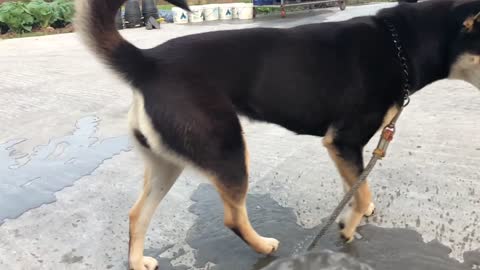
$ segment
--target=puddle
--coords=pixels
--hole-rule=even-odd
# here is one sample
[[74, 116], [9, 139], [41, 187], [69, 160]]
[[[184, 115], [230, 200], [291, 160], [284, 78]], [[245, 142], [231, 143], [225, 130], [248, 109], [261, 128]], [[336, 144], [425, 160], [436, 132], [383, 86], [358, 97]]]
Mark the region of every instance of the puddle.
[[[333, 239], [322, 239], [318, 245], [309, 254], [279, 261], [268, 267], [268, 270], [304, 270], [317, 269], [321, 266], [329, 266], [333, 263], [341, 269], [365, 269], [354, 265], [351, 260], [355, 259], [368, 265], [375, 269], [403, 270], [410, 269], [463, 270], [480, 269], [480, 250], [464, 252], [464, 264], [458, 261], [449, 257], [451, 249], [443, 245], [436, 240], [425, 243], [419, 233], [410, 229], [394, 229], [382, 228], [371, 225], [366, 225], [359, 228], [359, 233], [363, 238], [357, 239], [349, 245], [339, 245], [333, 246], [330, 244]], [[335, 256], [342, 253], [348, 254], [349, 257], [336, 259]], [[328, 247], [330, 254], [325, 254], [324, 248]], [[349, 268], [344, 264], [348, 262]]]
[[264, 270], [317, 270], [321, 269], [330, 270], [373, 270], [373, 268], [363, 263], [344, 253], [325, 250], [320, 252], [310, 252], [304, 255], [299, 255], [291, 258], [281, 259], [264, 268]]
[[464, 264], [448, 256], [452, 250], [436, 240], [426, 243], [418, 232], [410, 229], [396, 229], [382, 228], [371, 225], [366, 225], [359, 228], [358, 232], [363, 237], [347, 245], [332, 247], [332, 245], [326, 244], [327, 239], [322, 240], [318, 246], [322, 248], [326, 246], [331, 250], [346, 253], [361, 261], [366, 263], [376, 269], [402, 270], [409, 269], [461, 270], [480, 269], [480, 250], [467, 252], [464, 253]]
[[56, 200], [55, 193], [73, 184], [77, 180], [92, 173], [106, 160], [120, 153], [131, 149], [128, 136], [99, 139], [95, 135], [100, 120], [94, 116], [89, 116], [78, 120], [71, 134], [63, 137], [51, 139], [47, 145], [39, 145], [29, 154], [20, 154], [14, 149], [17, 145], [23, 143], [25, 139], [12, 140], [0, 145], [0, 203], [1, 207], [0, 214], [0, 225], [7, 219], [14, 219], [30, 209], [38, 207], [44, 204], [51, 203]]
[[[194, 203], [188, 210], [197, 216], [195, 223], [188, 231], [186, 241], [195, 251], [194, 267], [205, 269], [227, 269], [231, 270], [242, 269], [261, 269], [278, 259], [288, 257], [301, 250], [305, 250], [313, 236], [319, 230], [319, 226], [311, 229], [306, 229], [297, 224], [297, 218], [293, 209], [282, 207], [267, 194], [249, 194], [247, 201], [247, 206], [252, 224], [260, 234], [277, 238], [281, 243], [279, 251], [273, 256], [264, 256], [256, 254], [247, 246], [232, 232], [223, 226], [223, 209], [221, 201], [216, 191], [211, 185], [201, 184], [191, 197]], [[367, 225], [360, 227], [359, 232], [362, 237], [347, 245], [339, 238], [337, 229], [334, 224], [312, 252], [296, 262], [302, 262], [314, 268], [302, 268], [298, 265], [294, 268], [285, 268], [290, 262], [268, 270], [279, 269], [317, 269], [321, 266], [314, 263], [332, 263], [332, 259], [325, 259], [325, 252], [331, 252], [344, 263], [350, 263], [352, 267], [343, 269], [369, 269], [367, 265], [375, 269], [403, 270], [408, 269], [462, 270], [480, 269], [480, 250], [465, 252], [463, 263], [449, 257], [451, 250], [437, 241], [425, 243], [419, 233], [410, 229], [390, 229]], [[159, 257], [162, 269], [185, 269], [171, 266], [168, 259]], [[348, 254], [347, 256], [338, 253]]]
[[[272, 236], [278, 239], [281, 243], [280, 247], [275, 256], [267, 256], [260, 255], [251, 250], [246, 244], [231, 231], [223, 226], [223, 207], [219, 195], [211, 185], [201, 184], [193, 194], [191, 198], [195, 203], [188, 210], [198, 217], [194, 225], [188, 230], [186, 241], [195, 251], [195, 267], [202, 268], [209, 263], [216, 264], [211, 269], [227, 269], [232, 270], [261, 269], [276, 259], [292, 255], [298, 244], [298, 239], [304, 239], [313, 234], [319, 228], [306, 229], [297, 224], [297, 218], [293, 209], [282, 207], [268, 195], [258, 194], [249, 194], [247, 201], [247, 207], [252, 225], [258, 233], [266, 237]], [[336, 229], [328, 233], [337, 234]]]

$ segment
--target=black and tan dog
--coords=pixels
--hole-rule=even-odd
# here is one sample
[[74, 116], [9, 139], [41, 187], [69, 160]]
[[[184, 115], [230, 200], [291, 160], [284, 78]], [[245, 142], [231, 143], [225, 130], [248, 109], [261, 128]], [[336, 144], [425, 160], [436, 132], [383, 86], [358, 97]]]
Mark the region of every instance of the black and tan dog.
[[[143, 192], [130, 212], [130, 237], [129, 262], [132, 269], [153, 269], [158, 263], [152, 258], [143, 256], [145, 233], [155, 209], [185, 167], [191, 166], [205, 173], [216, 187], [224, 203], [224, 221], [227, 226], [256, 251], [265, 254], [275, 252], [279, 243], [276, 239], [261, 237], [250, 225], [245, 205], [248, 182], [248, 154], [237, 114], [277, 124], [298, 133], [324, 137], [324, 143], [347, 185], [351, 185], [363, 170], [362, 150], [373, 135], [391, 119], [403, 102], [402, 67], [390, 33], [384, 22], [386, 18], [397, 29], [405, 54], [408, 58], [409, 76], [413, 92], [436, 80], [450, 77], [464, 80], [480, 87], [480, 1], [428, 1], [415, 4], [404, 4], [380, 11], [376, 16], [359, 17], [347, 21], [306, 25], [288, 29], [270, 29], [262, 28], [204, 33], [174, 39], [152, 49], [141, 50], [122, 38], [115, 28], [114, 16], [125, 0], [78, 0], [76, 27], [84, 39], [100, 58], [132, 86], [134, 95], [129, 117], [130, 129], [145, 160], [146, 167]], [[365, 183], [359, 190], [341, 233], [347, 240], [351, 239], [363, 216], [372, 214], [374, 209], [369, 188]], [[173, 4], [186, 8], [184, 0], [171, 0]], [[225, 69], [225, 58], [236, 64]]]

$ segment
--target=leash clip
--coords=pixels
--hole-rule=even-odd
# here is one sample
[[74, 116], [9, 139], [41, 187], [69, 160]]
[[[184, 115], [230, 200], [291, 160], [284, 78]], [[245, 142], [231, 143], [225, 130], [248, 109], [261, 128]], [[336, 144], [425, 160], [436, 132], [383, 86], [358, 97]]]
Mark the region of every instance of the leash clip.
[[374, 150], [373, 154], [376, 156], [380, 159], [384, 158], [386, 156], [386, 152], [390, 143], [393, 139], [396, 131], [395, 126], [393, 123], [391, 123], [383, 129], [382, 133], [381, 138], [376, 149]]

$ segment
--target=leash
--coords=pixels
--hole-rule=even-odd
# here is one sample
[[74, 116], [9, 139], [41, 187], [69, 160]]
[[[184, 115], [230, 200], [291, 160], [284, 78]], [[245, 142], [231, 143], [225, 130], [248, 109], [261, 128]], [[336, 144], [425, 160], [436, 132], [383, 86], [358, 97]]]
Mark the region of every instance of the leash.
[[387, 19], [383, 19], [384, 22], [392, 37], [392, 40], [397, 51], [397, 56], [402, 68], [403, 84], [403, 104], [399, 109], [399, 110], [389, 124], [382, 131], [379, 142], [369, 162], [359, 177], [337, 206], [333, 211], [323, 226], [307, 248], [307, 250], [311, 250], [326, 233], [329, 228], [335, 221], [360, 187], [366, 180], [368, 176], [376, 165], [377, 161], [382, 159], [386, 156], [387, 150], [394, 137], [396, 130], [396, 124], [404, 108], [410, 104], [410, 79], [408, 61], [402, 45], [400, 41], [398, 32], [393, 23], [392, 23]]

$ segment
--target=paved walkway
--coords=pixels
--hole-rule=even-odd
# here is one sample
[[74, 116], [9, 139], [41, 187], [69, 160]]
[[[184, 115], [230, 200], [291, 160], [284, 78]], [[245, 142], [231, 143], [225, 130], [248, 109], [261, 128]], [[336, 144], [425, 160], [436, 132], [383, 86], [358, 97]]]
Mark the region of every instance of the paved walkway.
[[[141, 187], [142, 165], [126, 136], [126, 114], [131, 96], [129, 88], [99, 65], [79, 42], [75, 34], [60, 35], [0, 41], [0, 267], [4, 269], [124, 269], [127, 257], [128, 223], [127, 214]], [[428, 251], [430, 246], [423, 243], [438, 240], [437, 247], [446, 247], [429, 257], [462, 263], [464, 254], [469, 261], [478, 253], [467, 253], [480, 248], [480, 169], [480, 126], [477, 119], [480, 114], [480, 92], [467, 84], [451, 81], [442, 81], [429, 86], [415, 96], [399, 123], [399, 134], [390, 151], [389, 158], [378, 166], [371, 178], [379, 215], [371, 219], [356, 247], [372, 241], [379, 231], [386, 236], [376, 247], [380, 258], [396, 257], [409, 258], [414, 253], [406, 249], [399, 251], [391, 243], [402, 243], [402, 236], [410, 235]], [[340, 180], [319, 139], [307, 136], [297, 136], [277, 126], [243, 121], [251, 156], [251, 183], [249, 205], [254, 225], [263, 233], [278, 237], [282, 242], [281, 255], [288, 255], [301, 240], [314, 233], [314, 229], [341, 198]], [[218, 269], [252, 269], [267, 264], [268, 260], [255, 255], [222, 226], [220, 201], [204, 178], [189, 169], [182, 176], [162, 204], [153, 220], [146, 245], [148, 254], [161, 258], [161, 269], [202, 269], [216, 264]], [[121, 31], [123, 35], [140, 47], [146, 48], [175, 37], [199, 32], [260, 26], [287, 27], [304, 23], [343, 19], [372, 12], [382, 5], [349, 8], [345, 13], [332, 9], [301, 15], [292, 14], [288, 19], [266, 19], [251, 23], [220, 23], [192, 26], [165, 25], [158, 32], [139, 29]], [[345, 252], [362, 257], [362, 249], [347, 248]], [[376, 138], [367, 148], [371, 150], [376, 142]], [[381, 228], [407, 231], [385, 231]]]

